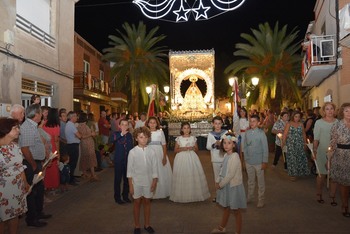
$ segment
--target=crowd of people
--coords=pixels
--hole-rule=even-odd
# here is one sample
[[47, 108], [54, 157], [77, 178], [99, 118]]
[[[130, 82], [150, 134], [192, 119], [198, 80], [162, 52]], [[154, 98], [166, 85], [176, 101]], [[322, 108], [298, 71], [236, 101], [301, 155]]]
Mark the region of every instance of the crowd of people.
[[[133, 202], [134, 233], [141, 233], [140, 214], [142, 205], [144, 210], [144, 229], [149, 233], [155, 233], [150, 220], [152, 199], [168, 199], [174, 202], [184, 203], [204, 201], [211, 197], [205, 173], [197, 154], [198, 150], [197, 138], [191, 134], [191, 125], [187, 122], [183, 122], [178, 136], [175, 140], [175, 159], [172, 167], [169, 160], [167, 151], [168, 133], [168, 124], [162, 113], [147, 118], [147, 114], [109, 113], [104, 109], [96, 122], [94, 114], [40, 106], [40, 98], [33, 94], [33, 103], [25, 109], [20, 105], [13, 105], [11, 109], [11, 118], [0, 118], [0, 185], [2, 189], [0, 195], [0, 233], [4, 233], [6, 223], [9, 233], [16, 233], [18, 225], [18, 217], [24, 215], [27, 225], [39, 228], [47, 225], [46, 220], [53, 216], [43, 211], [46, 194], [67, 192], [71, 186], [79, 185], [79, 180], [99, 182], [96, 172], [106, 167], [114, 167], [114, 201], [120, 205]], [[244, 107], [239, 110], [239, 130], [231, 131], [234, 125], [227, 116], [215, 116], [212, 120], [212, 130], [208, 134], [206, 147], [210, 152], [216, 190], [213, 201], [223, 207], [223, 215], [220, 223], [211, 233], [226, 233], [226, 227], [232, 209], [235, 219], [236, 233], [241, 233], [242, 225], [241, 209], [245, 209], [247, 204], [255, 201], [258, 208], [265, 207], [265, 170], [268, 165], [269, 153], [275, 152], [272, 168], [276, 167], [282, 156], [285, 168], [292, 182], [299, 177], [310, 175], [310, 165], [315, 167], [316, 181], [316, 201], [321, 204], [325, 203], [323, 196], [326, 182], [329, 189], [330, 204], [337, 207], [336, 194], [338, 186], [341, 194], [342, 214], [346, 217], [350, 217], [348, 206], [350, 179], [350, 163], [348, 159], [350, 146], [350, 103], [344, 103], [337, 113], [335, 104], [327, 102], [320, 109], [308, 110], [305, 115], [299, 110], [283, 109], [278, 117], [271, 110], [261, 114], [253, 110], [249, 113]], [[247, 173], [247, 191], [243, 186], [243, 172]], [[255, 199], [255, 187], [257, 183], [257, 199]]]

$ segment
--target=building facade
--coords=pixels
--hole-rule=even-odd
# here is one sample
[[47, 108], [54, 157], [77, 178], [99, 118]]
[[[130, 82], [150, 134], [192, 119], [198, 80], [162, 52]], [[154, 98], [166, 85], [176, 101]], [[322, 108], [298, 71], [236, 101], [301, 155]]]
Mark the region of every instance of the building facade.
[[[327, 101], [332, 101], [339, 107], [342, 103], [350, 101], [350, 39], [350, 26], [349, 1], [343, 0], [317, 0], [314, 8], [315, 20], [309, 23], [307, 32], [311, 33], [310, 41], [302, 62], [302, 85], [308, 89], [304, 94], [304, 104], [305, 108], [309, 108], [321, 106]], [[349, 28], [345, 27], [349, 24]]]
[[78, 34], [75, 32], [74, 39], [74, 111], [83, 111], [87, 113], [93, 113], [97, 116], [99, 116], [101, 110], [109, 110], [110, 112], [122, 112], [126, 111], [127, 101], [127, 96], [121, 92], [117, 92], [113, 86], [113, 81], [110, 76], [110, 63], [102, 60], [102, 54]]
[[30, 98], [32, 94], [39, 94], [42, 98], [42, 105], [60, 108], [64, 107], [70, 110], [73, 108], [73, 90], [74, 70], [73, 55], [74, 27], [74, 13], [75, 3], [79, 0], [63, 0], [59, 1], [47, 0], [1, 0], [0, 6], [0, 103], [5, 104], [21, 104], [25, 106], [30, 104]]

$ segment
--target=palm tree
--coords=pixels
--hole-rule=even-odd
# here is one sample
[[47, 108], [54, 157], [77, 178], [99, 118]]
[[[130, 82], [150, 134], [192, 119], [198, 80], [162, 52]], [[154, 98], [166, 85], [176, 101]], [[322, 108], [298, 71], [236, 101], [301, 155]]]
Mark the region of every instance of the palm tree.
[[301, 98], [297, 83], [297, 78], [300, 77], [300, 66], [301, 58], [297, 53], [300, 48], [300, 44], [296, 41], [298, 33], [295, 28], [288, 34], [286, 24], [280, 31], [277, 22], [272, 30], [268, 23], [258, 25], [260, 30], [252, 29], [252, 35], [244, 33], [240, 36], [249, 42], [247, 44], [241, 43], [236, 44], [235, 48], [239, 50], [234, 52], [234, 56], [240, 56], [245, 58], [236, 61], [231, 64], [225, 69], [225, 73], [232, 75], [245, 73], [246, 77], [257, 76], [260, 78], [259, 87], [251, 97], [250, 103], [256, 103], [263, 108], [269, 101], [271, 106], [280, 107], [283, 100], [288, 100], [292, 102], [300, 102]]
[[148, 101], [148, 97], [145, 91], [145, 87], [151, 84], [163, 84], [168, 78], [168, 66], [164, 61], [167, 55], [165, 47], [157, 47], [155, 45], [164, 39], [165, 35], [155, 36], [155, 35], [159, 27], [154, 28], [147, 33], [146, 26], [143, 22], [139, 22], [137, 27], [133, 24], [130, 26], [127, 22], [122, 25], [125, 33], [123, 33], [117, 29], [119, 36], [109, 35], [109, 43], [110, 47], [103, 50], [105, 54], [104, 59], [115, 63], [111, 70], [111, 77], [114, 77], [114, 84], [117, 90], [123, 90], [127, 92], [131, 98], [131, 102], [129, 107], [132, 111], [132, 113], [139, 110], [139, 102], [140, 92], [145, 105]]

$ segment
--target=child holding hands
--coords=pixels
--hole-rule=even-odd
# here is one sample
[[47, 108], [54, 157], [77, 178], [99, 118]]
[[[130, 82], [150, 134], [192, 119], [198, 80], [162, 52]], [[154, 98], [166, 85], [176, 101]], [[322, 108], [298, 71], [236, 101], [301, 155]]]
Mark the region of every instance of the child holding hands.
[[246, 202], [246, 198], [245, 191], [243, 183], [242, 174], [242, 169], [239, 155], [237, 152], [237, 139], [232, 133], [227, 133], [220, 138], [222, 139], [221, 146], [222, 150], [225, 152], [223, 164], [219, 175], [216, 179], [215, 187], [218, 191], [217, 192], [217, 197], [216, 202], [224, 208], [223, 213], [222, 219], [220, 225], [210, 233], [226, 233], [226, 226], [232, 209], [235, 217], [236, 229], [236, 233], [241, 233], [242, 226], [242, 222], [241, 209], [247, 208]]
[[149, 233], [155, 233], [154, 229], [150, 225], [150, 221], [151, 199], [156, 188], [157, 184], [158, 173], [157, 168], [157, 159], [154, 151], [151, 147], [147, 146], [147, 144], [151, 136], [150, 130], [146, 127], [142, 127], [134, 130], [133, 136], [138, 144], [129, 152], [127, 168], [127, 177], [129, 181], [129, 190], [134, 200], [134, 206], [133, 210], [134, 218], [135, 225], [134, 234], [141, 234], [140, 221], [140, 214], [141, 204], [143, 204], [144, 212], [144, 229]]

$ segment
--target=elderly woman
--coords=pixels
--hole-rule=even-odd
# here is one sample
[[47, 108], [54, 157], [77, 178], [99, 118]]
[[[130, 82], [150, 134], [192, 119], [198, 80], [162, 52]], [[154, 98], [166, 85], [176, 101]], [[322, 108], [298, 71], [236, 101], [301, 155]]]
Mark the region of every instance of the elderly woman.
[[331, 129], [330, 152], [330, 156], [332, 153], [330, 168], [330, 178], [337, 182], [340, 188], [342, 205], [342, 212], [345, 217], [350, 217], [350, 214], [348, 208], [349, 193], [350, 183], [350, 103], [345, 103], [340, 106], [339, 112], [339, 117], [340, 121], [333, 125]]
[[19, 135], [19, 129], [18, 120], [6, 118], [0, 118], [0, 233], [4, 233], [5, 225], [6, 223], [8, 226], [8, 231], [13, 234], [17, 233], [18, 223], [18, 216], [23, 214], [27, 211], [26, 192], [29, 189], [24, 172], [25, 167], [22, 164], [23, 157], [20, 149], [14, 141]]
[[[323, 189], [327, 172], [326, 164], [327, 162], [327, 151], [329, 146], [330, 140], [330, 131], [333, 125], [339, 121], [335, 117], [335, 111], [336, 105], [330, 102], [326, 102], [322, 107], [322, 118], [316, 121], [313, 132], [314, 139], [313, 144], [313, 150], [317, 165], [319, 169], [320, 176], [316, 176], [317, 197], [317, 201], [322, 204], [324, 203], [322, 196]], [[336, 206], [337, 204], [335, 200], [336, 184], [332, 182], [330, 185], [330, 198], [332, 199], [331, 204], [332, 206]]]
[[87, 170], [90, 170], [90, 181], [97, 181], [99, 180], [95, 174], [94, 168], [97, 166], [97, 163], [95, 151], [94, 137], [96, 136], [96, 132], [87, 125], [88, 117], [86, 113], [81, 113], [78, 120], [79, 124], [77, 128], [82, 137], [81, 138], [80, 147], [81, 149], [80, 168], [83, 173], [82, 177], [87, 178], [89, 178], [89, 175], [86, 174]]

